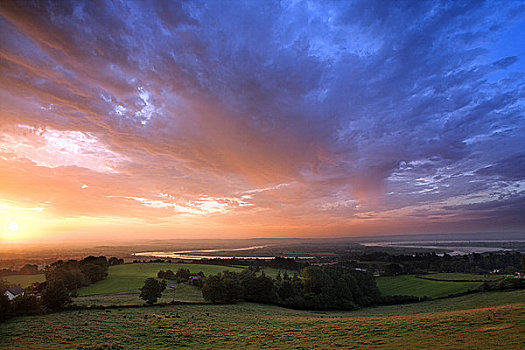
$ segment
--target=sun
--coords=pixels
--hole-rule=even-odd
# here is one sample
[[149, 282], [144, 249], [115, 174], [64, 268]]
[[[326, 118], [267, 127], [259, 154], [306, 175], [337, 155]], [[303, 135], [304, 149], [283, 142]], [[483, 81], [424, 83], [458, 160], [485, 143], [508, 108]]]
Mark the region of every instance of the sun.
[[1, 241], [2, 240], [5, 242], [13, 242], [19, 240], [21, 237], [20, 227], [18, 223], [14, 221], [8, 221], [7, 225], [4, 228]]
[[10, 222], [8, 226], [9, 230], [13, 232], [17, 232], [19, 228], [19, 225], [15, 222]]

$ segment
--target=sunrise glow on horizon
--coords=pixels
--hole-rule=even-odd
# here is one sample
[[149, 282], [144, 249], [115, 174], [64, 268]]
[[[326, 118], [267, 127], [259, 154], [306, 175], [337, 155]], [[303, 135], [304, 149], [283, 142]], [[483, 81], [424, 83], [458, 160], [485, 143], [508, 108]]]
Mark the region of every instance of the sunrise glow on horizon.
[[324, 237], [449, 232], [486, 232], [525, 231], [525, 5], [522, 1], [473, 2], [261, 1], [111, 1], [0, 2], [0, 243], [186, 238]]

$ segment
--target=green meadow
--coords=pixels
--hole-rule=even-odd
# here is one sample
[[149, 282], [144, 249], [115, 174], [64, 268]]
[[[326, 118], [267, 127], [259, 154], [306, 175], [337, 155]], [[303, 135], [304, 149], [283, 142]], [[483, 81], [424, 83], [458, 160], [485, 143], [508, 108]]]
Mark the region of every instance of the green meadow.
[[[73, 299], [74, 303], [78, 305], [90, 306], [93, 305], [103, 305], [107, 306], [112, 305], [132, 305], [143, 304], [143, 300], [139, 298], [140, 292], [139, 290], [133, 290], [131, 291], [127, 291], [109, 294], [97, 294], [77, 297]], [[162, 296], [158, 301], [160, 303], [165, 303], [173, 301], [188, 303], [202, 303], [206, 301], [202, 298], [202, 290], [194, 286], [188, 285], [183, 283], [179, 284], [172, 284], [168, 283], [168, 286], [173, 286], [173, 288], [167, 287]]]
[[104, 280], [84, 288], [79, 289], [78, 296], [86, 296], [102, 294], [109, 294], [132, 291], [136, 291], [143, 286], [145, 279], [149, 277], [156, 277], [159, 270], [171, 270], [174, 272], [181, 268], [189, 269], [193, 273], [197, 273], [201, 271], [207, 276], [212, 274], [216, 274], [225, 270], [236, 271], [241, 271], [241, 268], [202, 264], [166, 263], [135, 263], [110, 266], [108, 272], [108, 277]]
[[[110, 294], [137, 291], [142, 287], [146, 278], [157, 276], [158, 271], [163, 270], [171, 270], [174, 272], [181, 268], [189, 269], [193, 273], [197, 273], [201, 271], [207, 276], [216, 274], [225, 270], [237, 272], [242, 271], [243, 267], [213, 265], [193, 263], [135, 263], [111, 266], [108, 268], [108, 277], [104, 280], [84, 288], [79, 289], [78, 296], [88, 296], [104, 294]], [[283, 273], [287, 270], [281, 270], [270, 268], [266, 268], [262, 270], [268, 275], [274, 277], [280, 272]], [[294, 272], [286, 271], [292, 276]], [[171, 281], [167, 281], [169, 285]]]
[[382, 295], [388, 296], [399, 295], [410, 295], [420, 297], [425, 297], [437, 298], [446, 296], [452, 294], [464, 292], [468, 290], [472, 290], [480, 286], [482, 282], [467, 282], [439, 281], [429, 280], [407, 275], [400, 275], [402, 276], [388, 277], [380, 277], [376, 279], [376, 283]]

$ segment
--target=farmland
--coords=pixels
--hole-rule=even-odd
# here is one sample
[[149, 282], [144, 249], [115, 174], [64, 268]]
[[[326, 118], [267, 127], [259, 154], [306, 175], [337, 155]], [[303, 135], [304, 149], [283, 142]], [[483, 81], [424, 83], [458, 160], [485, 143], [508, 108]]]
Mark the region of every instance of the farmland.
[[[186, 348], [204, 349], [215, 348], [221, 349], [232, 348], [260, 349], [264, 348], [331, 349], [336, 347], [351, 348], [367, 348], [371, 347], [388, 348], [433, 348], [437, 343], [442, 348], [488, 348], [519, 349], [525, 347], [525, 308], [523, 291], [499, 293], [485, 293], [489, 296], [478, 309], [454, 310], [455, 299], [434, 301], [441, 303], [432, 305], [430, 313], [420, 313], [423, 303], [407, 305], [397, 316], [378, 316], [378, 309], [384, 310], [389, 307], [365, 309], [354, 312], [311, 312], [291, 310], [272, 306], [244, 303], [232, 305], [183, 305], [143, 308], [71, 311], [41, 316], [16, 318], [0, 327], [0, 349], [90, 349], [94, 348], [119, 349]], [[463, 306], [472, 297], [471, 305], [481, 302], [477, 294], [463, 297]], [[516, 303], [512, 305], [492, 305], [504, 294], [505, 303]]]
[[[87, 306], [94, 305], [133, 305], [142, 304], [143, 300], [138, 297], [140, 293], [137, 289], [133, 291], [127, 291], [109, 294], [100, 294], [77, 297], [73, 299], [74, 303], [77, 305], [83, 305]], [[164, 303], [172, 301], [178, 301], [186, 303], [204, 302], [201, 289], [185, 284], [174, 284], [172, 288], [167, 288], [164, 292], [162, 297], [158, 300], [160, 303]]]
[[387, 277], [383, 277], [377, 278], [376, 282], [381, 294], [386, 296], [397, 295], [410, 295], [420, 297], [426, 297], [436, 298], [443, 297], [452, 294], [464, 292], [468, 290], [477, 288], [482, 282], [465, 282], [443, 281], [435, 281], [418, 278], [414, 276], [402, 275], [403, 276]]
[[34, 275], [18, 275], [6, 276], [0, 277], [0, 279], [7, 281], [9, 285], [10, 284], [20, 285], [24, 288], [29, 286], [33, 283], [37, 282], [41, 282], [45, 281], [45, 277], [44, 274], [36, 274]]
[[201, 264], [155, 263], [136, 263], [132, 264], [128, 264], [112, 266], [109, 268], [108, 277], [104, 280], [79, 290], [78, 295], [85, 296], [103, 294], [110, 294], [131, 291], [136, 291], [144, 285], [144, 280], [149, 277], [156, 277], [159, 270], [171, 270], [175, 272], [181, 268], [189, 269], [193, 274], [202, 271], [206, 275], [216, 274], [227, 269], [233, 271], [240, 271], [243, 269], [236, 267], [230, 267]]
[[[189, 269], [193, 273], [197, 273], [201, 271], [207, 276], [216, 274], [225, 270], [240, 272], [245, 267], [213, 265], [189, 263], [133, 263], [113, 266], [109, 266], [108, 277], [104, 280], [84, 288], [79, 289], [78, 296], [88, 296], [119, 293], [136, 291], [141, 288], [146, 278], [157, 276], [158, 271], [163, 270], [171, 270], [174, 272], [181, 268]], [[266, 268], [262, 270], [268, 275], [274, 277], [280, 272], [283, 273], [287, 270], [280, 270], [272, 268]], [[292, 276], [294, 271], [286, 271]]]
[[[159, 270], [187, 268], [192, 272], [202, 271], [209, 276], [227, 269], [239, 272], [242, 268], [197, 264], [138, 263], [111, 266], [107, 279], [79, 290], [80, 297], [74, 298], [74, 304], [80, 306], [100, 305], [107, 309], [76, 310], [31, 317], [17, 317], [0, 326], [0, 349], [155, 349], [172, 348], [217, 349], [236, 348], [251, 349], [274, 348], [318, 349], [375, 347], [382, 348], [430, 348], [438, 344], [443, 348], [489, 348], [522, 349], [525, 344], [525, 290], [500, 292], [479, 293], [453, 298], [435, 300], [411, 304], [370, 307], [352, 311], [303, 311], [252, 303], [241, 303], [229, 305], [216, 305], [204, 302], [200, 289], [186, 284], [174, 284], [174, 289], [167, 288], [159, 302], [165, 303], [175, 300], [183, 304], [143, 307], [138, 290], [146, 278], [155, 276]], [[376, 282], [384, 295], [400, 294], [439, 297], [478, 286], [481, 282], [434, 281], [411, 276], [379, 277]], [[465, 276], [456, 274], [433, 274], [441, 278], [463, 280]], [[275, 276], [280, 270], [265, 269], [265, 273]]]
[[350, 313], [355, 316], [397, 316], [410, 315], [422, 313], [447, 312], [452, 311], [486, 308], [511, 304], [525, 303], [525, 290], [519, 290], [517, 291], [507, 291], [471, 294], [452, 298], [439, 299], [411, 304], [391, 305], [363, 308]]

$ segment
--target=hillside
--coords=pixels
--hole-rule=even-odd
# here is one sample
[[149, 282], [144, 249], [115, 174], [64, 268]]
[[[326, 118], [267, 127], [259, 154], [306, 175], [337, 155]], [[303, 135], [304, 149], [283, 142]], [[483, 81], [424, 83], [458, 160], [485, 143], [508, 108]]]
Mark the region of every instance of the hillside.
[[428, 297], [435, 298], [444, 297], [451, 294], [460, 293], [475, 289], [480, 286], [482, 282], [467, 282], [432, 280], [419, 278], [415, 276], [405, 275], [390, 277], [381, 277], [376, 279], [376, 283], [382, 295], [388, 296], [397, 295], [410, 295], [420, 297]]
[[[264, 348], [287, 349], [294, 348], [298, 349], [369, 348], [434, 348], [438, 343], [440, 348], [465, 349], [499, 348], [506, 349], [522, 349], [525, 345], [525, 307], [523, 290], [518, 292], [487, 293], [482, 308], [463, 310], [452, 310], [458, 298], [426, 303], [404, 305], [402, 315], [392, 316], [376, 316], [379, 309], [385, 311], [388, 307], [365, 309], [352, 313], [324, 312], [315, 313], [285, 309], [277, 307], [246, 303], [231, 305], [182, 305], [161, 307], [81, 311], [72, 311], [33, 317], [22, 317], [13, 319], [0, 327], [0, 349], [162, 349], [166, 348], [181, 349], [259, 349]], [[480, 302], [478, 295], [465, 296], [459, 305], [474, 305]], [[495, 306], [504, 293], [507, 305]], [[421, 313], [433, 309], [440, 312]]]

